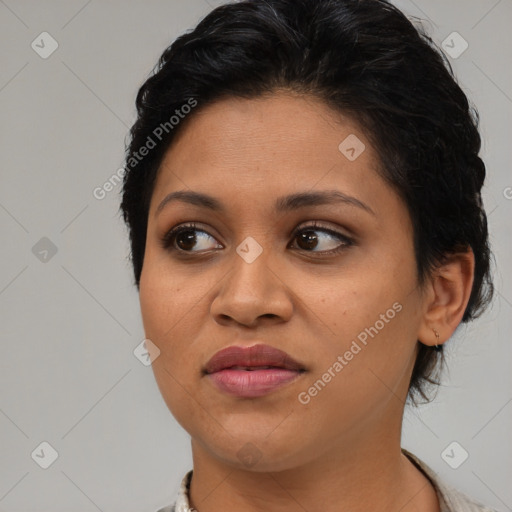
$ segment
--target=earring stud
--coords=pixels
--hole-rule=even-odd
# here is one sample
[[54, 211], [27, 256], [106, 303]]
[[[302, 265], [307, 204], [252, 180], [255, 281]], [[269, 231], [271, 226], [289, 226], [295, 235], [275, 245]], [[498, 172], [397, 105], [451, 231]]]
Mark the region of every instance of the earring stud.
[[432, 329], [436, 337], [436, 345], [434, 346], [434, 350], [439, 351], [443, 350], [442, 349], [442, 345], [439, 345], [440, 333], [434, 328]]

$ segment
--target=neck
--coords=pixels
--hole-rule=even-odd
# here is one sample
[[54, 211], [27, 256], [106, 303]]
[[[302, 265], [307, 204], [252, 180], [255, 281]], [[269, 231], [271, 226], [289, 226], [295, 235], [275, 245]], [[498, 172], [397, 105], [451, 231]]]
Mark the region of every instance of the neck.
[[322, 453], [302, 464], [276, 472], [269, 471], [261, 472], [246, 469], [235, 464], [219, 460], [192, 438], [192, 447], [194, 468], [190, 491], [190, 506], [198, 512], [217, 512], [223, 510], [243, 510], [249, 512], [259, 512], [277, 510], [284, 512], [302, 510], [318, 510], [320, 504], [323, 512], [357, 511], [378, 510], [384, 512], [439, 512], [439, 507], [435, 491], [426, 477], [401, 453], [400, 442], [401, 418], [400, 424], [395, 426], [394, 435], [374, 435], [370, 432], [357, 432], [357, 438], [345, 439], [334, 448], [330, 446]]

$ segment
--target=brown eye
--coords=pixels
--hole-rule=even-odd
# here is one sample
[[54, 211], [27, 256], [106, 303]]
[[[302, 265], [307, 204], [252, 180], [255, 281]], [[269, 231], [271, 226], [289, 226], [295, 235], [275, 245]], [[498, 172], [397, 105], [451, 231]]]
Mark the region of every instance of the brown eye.
[[197, 241], [197, 238], [193, 230], [187, 230], [183, 230], [176, 234], [175, 238], [176, 244], [180, 249], [185, 250], [191, 250]]
[[349, 237], [330, 229], [320, 227], [316, 225], [307, 226], [299, 229], [294, 233], [294, 237], [297, 241], [297, 247], [301, 250], [308, 252], [329, 253], [336, 253], [354, 244], [353, 242]]
[[[195, 224], [189, 224], [176, 227], [166, 233], [161, 241], [163, 248], [167, 250], [173, 250], [192, 253], [205, 251], [222, 247], [216, 241], [210, 234], [203, 230], [198, 228]], [[198, 250], [193, 249], [198, 246]], [[209, 240], [214, 242], [209, 242]]]
[[318, 242], [318, 237], [313, 230], [309, 230], [301, 232], [298, 236], [298, 246], [302, 249], [306, 250], [315, 248]]
[[[346, 249], [354, 244], [353, 240], [346, 236], [333, 230], [313, 224], [296, 230], [293, 235], [298, 250], [311, 253], [320, 254], [334, 254]], [[220, 249], [223, 247], [208, 233], [193, 223], [175, 227], [165, 234], [161, 241], [162, 246], [165, 250], [186, 253], [196, 253], [205, 252], [214, 249]]]

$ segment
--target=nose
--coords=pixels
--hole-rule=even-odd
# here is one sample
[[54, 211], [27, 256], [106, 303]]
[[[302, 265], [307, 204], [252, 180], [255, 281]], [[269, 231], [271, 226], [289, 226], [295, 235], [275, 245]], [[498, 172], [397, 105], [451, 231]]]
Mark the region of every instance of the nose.
[[285, 276], [277, 270], [277, 266], [269, 267], [269, 252], [264, 250], [260, 256], [250, 263], [244, 260], [238, 253], [234, 253], [232, 268], [225, 276], [210, 308], [211, 314], [217, 323], [222, 325], [239, 324], [249, 327], [253, 327], [260, 323], [279, 323], [287, 321], [291, 318], [293, 311], [292, 293], [286, 282]]

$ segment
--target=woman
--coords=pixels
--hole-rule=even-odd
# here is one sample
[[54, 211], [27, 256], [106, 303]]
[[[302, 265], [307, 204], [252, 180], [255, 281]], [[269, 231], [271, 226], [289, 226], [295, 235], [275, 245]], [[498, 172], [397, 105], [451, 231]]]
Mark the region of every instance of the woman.
[[139, 290], [143, 322], [155, 377], [167, 406], [192, 439], [193, 469], [184, 476], [177, 502], [159, 512], [194, 510], [201, 512], [225, 511], [366, 510], [415, 512], [491, 510], [440, 481], [432, 469], [399, 445], [406, 398], [429, 400], [428, 386], [434, 383], [442, 365], [443, 345], [461, 323], [476, 318], [492, 297], [487, 223], [480, 196], [486, 169], [479, 155], [478, 117], [430, 39], [414, 27], [401, 12], [384, 0], [248, 0], [215, 8], [193, 31], [179, 37], [161, 56], [158, 68], [137, 95], [138, 118], [131, 131], [121, 209], [130, 232], [135, 283]]

